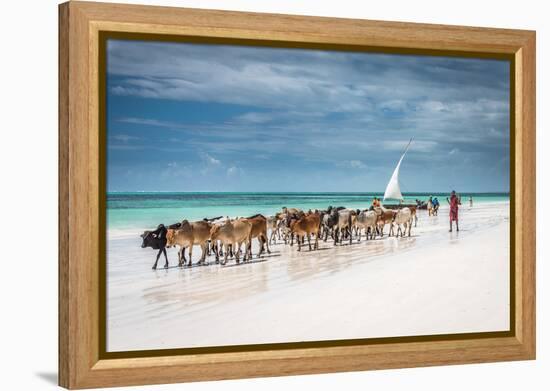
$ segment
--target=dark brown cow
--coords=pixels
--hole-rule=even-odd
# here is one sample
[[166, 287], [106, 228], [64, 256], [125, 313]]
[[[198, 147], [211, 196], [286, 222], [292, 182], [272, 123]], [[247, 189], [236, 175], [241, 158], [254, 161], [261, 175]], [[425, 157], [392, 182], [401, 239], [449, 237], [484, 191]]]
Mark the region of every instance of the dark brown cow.
[[315, 239], [314, 249], [318, 249], [318, 235], [320, 227], [320, 214], [317, 212], [309, 214], [303, 216], [297, 220], [295, 220], [290, 223], [290, 227], [291, 233], [297, 235], [298, 251], [301, 251], [301, 245], [303, 237], [307, 237], [309, 249], [311, 252], [311, 235], [313, 234]]

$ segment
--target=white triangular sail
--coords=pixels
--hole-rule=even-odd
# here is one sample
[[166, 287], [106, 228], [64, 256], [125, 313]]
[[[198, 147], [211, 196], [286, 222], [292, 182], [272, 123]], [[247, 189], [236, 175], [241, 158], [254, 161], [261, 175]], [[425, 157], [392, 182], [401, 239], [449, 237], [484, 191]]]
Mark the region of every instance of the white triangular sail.
[[384, 197], [384, 201], [388, 199], [402, 201], [403, 199], [399, 184], [399, 174], [400, 166], [407, 151], [413, 139], [411, 139], [405, 150], [400, 158], [396, 167], [393, 172], [393, 173], [385, 190]]

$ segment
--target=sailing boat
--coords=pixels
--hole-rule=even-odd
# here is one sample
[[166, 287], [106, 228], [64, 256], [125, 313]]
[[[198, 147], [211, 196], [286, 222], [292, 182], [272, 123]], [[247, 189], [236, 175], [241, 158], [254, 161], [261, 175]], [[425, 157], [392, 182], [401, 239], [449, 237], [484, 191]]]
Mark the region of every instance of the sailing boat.
[[405, 156], [412, 141], [412, 138], [411, 138], [399, 160], [387, 185], [385, 191], [383, 200], [397, 200], [401, 202], [404, 200], [400, 189], [399, 182], [399, 174], [400, 166]]

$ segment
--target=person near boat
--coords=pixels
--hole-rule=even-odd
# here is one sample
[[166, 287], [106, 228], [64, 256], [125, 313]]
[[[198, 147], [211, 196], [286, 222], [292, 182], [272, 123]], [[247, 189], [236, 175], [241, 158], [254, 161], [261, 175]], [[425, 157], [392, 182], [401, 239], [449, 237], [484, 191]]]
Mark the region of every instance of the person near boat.
[[433, 215], [437, 216], [439, 207], [440, 205], [439, 201], [437, 197], [434, 197], [432, 201], [433, 207]]

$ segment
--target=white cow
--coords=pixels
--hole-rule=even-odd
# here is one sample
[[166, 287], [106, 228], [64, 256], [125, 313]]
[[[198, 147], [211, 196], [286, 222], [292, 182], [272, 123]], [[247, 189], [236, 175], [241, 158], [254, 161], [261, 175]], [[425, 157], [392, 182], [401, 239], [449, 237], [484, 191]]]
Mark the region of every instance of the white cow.
[[341, 245], [346, 231], [349, 233], [349, 240], [352, 245], [352, 228], [354, 225], [357, 214], [355, 210], [349, 209], [343, 209], [338, 212], [338, 220], [335, 231], [335, 244], [339, 236], [340, 240]]
[[390, 232], [390, 237], [393, 233], [394, 225], [397, 226], [396, 236], [399, 236], [400, 232], [403, 238], [408, 228], [408, 236], [411, 236], [412, 216], [411, 210], [407, 207], [399, 209], [394, 216]]
[[361, 239], [361, 233], [362, 229], [365, 229], [366, 239], [369, 240], [369, 228], [370, 230], [370, 239], [374, 239], [376, 232], [376, 228], [378, 217], [375, 211], [365, 210], [361, 212], [357, 216], [355, 220], [355, 227], [357, 228], [358, 240], [359, 242]]

